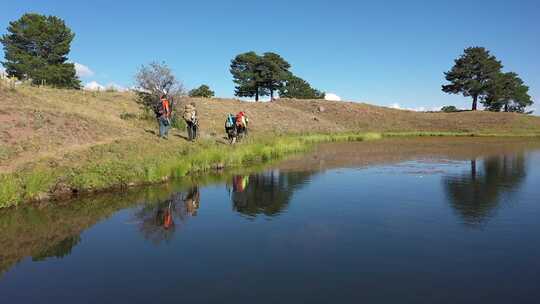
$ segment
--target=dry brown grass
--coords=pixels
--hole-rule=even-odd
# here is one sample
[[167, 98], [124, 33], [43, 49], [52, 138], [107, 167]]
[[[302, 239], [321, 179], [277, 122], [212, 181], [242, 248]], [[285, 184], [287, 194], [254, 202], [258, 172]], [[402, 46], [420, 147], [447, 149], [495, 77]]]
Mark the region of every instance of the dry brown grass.
[[[469, 111], [454, 113], [427, 113], [393, 109], [371, 105], [363, 103], [318, 101], [284, 100], [277, 104], [306, 112], [318, 117], [320, 121], [329, 121], [334, 122], [340, 127], [349, 131], [370, 132], [468, 132], [491, 133], [538, 133], [540, 129], [540, 118], [516, 113], [497, 113], [481, 111]], [[324, 112], [317, 111], [322, 105]]]
[[120, 119], [119, 114], [125, 111], [138, 111], [131, 95], [122, 93], [99, 93], [18, 86], [15, 91], [9, 90], [0, 90], [0, 140], [2, 144], [4, 153], [0, 152], [0, 173], [3, 169], [11, 169], [26, 162], [32, 161], [47, 156], [52, 156], [79, 149], [85, 149], [93, 145], [110, 142], [116, 139], [136, 136], [138, 132], [130, 123]]
[[[135, 96], [131, 93], [111, 92], [93, 92], [19, 86], [14, 90], [0, 87], [0, 172], [11, 172], [23, 165], [45, 158], [54, 158], [65, 163], [67, 152], [75, 163], [91, 156], [88, 152], [92, 147], [115, 143], [122, 147], [134, 145], [177, 148], [187, 145], [178, 131], [168, 142], [159, 141], [153, 132], [157, 130], [156, 122], [137, 119], [124, 120], [119, 117], [125, 112], [139, 117], [142, 113], [134, 101]], [[188, 102], [195, 102], [199, 111], [202, 137], [212, 141], [223, 141], [223, 127], [226, 114], [245, 110], [251, 121], [250, 129], [255, 137], [276, 134], [332, 133], [339, 132], [459, 132], [513, 134], [540, 134], [540, 118], [510, 113], [467, 112], [455, 113], [421, 113], [393, 109], [360, 103], [300, 100], [282, 100], [270, 103], [257, 103], [228, 99], [197, 99], [185, 98], [179, 103], [179, 107]], [[72, 157], [80, 151], [86, 155], [82, 158]]]

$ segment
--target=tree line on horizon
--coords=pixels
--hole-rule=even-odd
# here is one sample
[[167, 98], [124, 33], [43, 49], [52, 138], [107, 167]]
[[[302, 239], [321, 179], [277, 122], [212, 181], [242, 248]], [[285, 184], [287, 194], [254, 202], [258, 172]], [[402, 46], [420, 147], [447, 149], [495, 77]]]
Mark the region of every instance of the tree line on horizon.
[[[48, 16], [33, 13], [27, 13], [17, 20], [9, 22], [6, 33], [0, 37], [0, 41], [3, 45], [6, 60], [2, 63], [8, 76], [37, 85], [48, 85], [60, 88], [81, 89], [81, 82], [76, 73], [74, 64], [67, 59], [75, 35], [60, 17]], [[454, 66], [444, 75], [449, 83], [442, 86], [442, 92], [461, 95], [472, 98], [472, 110], [477, 110], [479, 102], [486, 110], [524, 113], [527, 107], [533, 104], [528, 88], [516, 72], [502, 72], [503, 64], [484, 47], [470, 47], [465, 49], [463, 54], [455, 60]], [[290, 64], [278, 53], [268, 52], [259, 55], [252, 51], [237, 55], [231, 62], [229, 69], [235, 85], [235, 97], [253, 97], [257, 101], [263, 96], [269, 96], [272, 101], [277, 93], [281, 97], [303, 99], [321, 99], [325, 97], [325, 93], [313, 88], [308, 82], [292, 73]], [[146, 77], [152, 75], [158, 81], [171, 80], [172, 71], [163, 63], [153, 63], [145, 67]], [[189, 91], [189, 95], [195, 97], [213, 97], [214, 93], [207, 84]], [[167, 75], [156, 75], [161, 71], [166, 71]], [[178, 87], [176, 79], [174, 79], [174, 86]], [[447, 107], [446, 110], [451, 111], [455, 108]]]

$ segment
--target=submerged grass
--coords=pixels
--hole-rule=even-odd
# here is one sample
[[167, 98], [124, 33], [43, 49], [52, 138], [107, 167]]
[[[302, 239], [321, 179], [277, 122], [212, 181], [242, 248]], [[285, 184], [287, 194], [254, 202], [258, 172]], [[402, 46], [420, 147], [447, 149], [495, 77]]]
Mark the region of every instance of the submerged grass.
[[53, 167], [41, 165], [30, 168], [14, 173], [0, 176], [0, 207], [6, 207], [13, 206], [25, 201], [45, 199], [60, 194], [57, 190], [76, 192], [94, 192], [108, 189], [129, 187], [135, 185], [160, 183], [170, 179], [183, 177], [189, 174], [223, 168], [266, 163], [270, 161], [282, 158], [287, 155], [309, 150], [315, 143], [345, 141], [358, 141], [380, 139], [382, 135], [374, 133], [348, 134], [313, 134], [301, 136], [287, 136], [270, 138], [248, 139], [244, 143], [231, 146], [205, 141], [189, 146], [184, 149], [168, 150], [158, 154], [153, 154], [141, 147], [129, 147], [107, 146], [93, 149], [92, 152], [98, 160], [91, 161], [77, 167]]

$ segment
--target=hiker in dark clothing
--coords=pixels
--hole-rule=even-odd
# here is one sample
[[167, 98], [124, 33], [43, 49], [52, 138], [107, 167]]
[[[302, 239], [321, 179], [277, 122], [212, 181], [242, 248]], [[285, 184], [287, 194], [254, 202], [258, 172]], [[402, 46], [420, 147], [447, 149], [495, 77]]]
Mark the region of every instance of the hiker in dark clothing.
[[188, 134], [188, 138], [190, 141], [194, 141], [197, 137], [198, 133], [198, 117], [194, 102], [186, 105], [184, 109], [184, 113], [183, 117], [186, 123], [187, 127]]
[[167, 139], [170, 126], [171, 122], [171, 113], [172, 113], [169, 101], [163, 94], [157, 103], [155, 112], [156, 116], [159, 126], [159, 134], [160, 138]]
[[225, 126], [225, 131], [229, 140], [230, 145], [231, 144], [235, 144], [237, 135], [236, 124], [236, 119], [234, 115], [232, 114], [228, 114], [226, 119]]

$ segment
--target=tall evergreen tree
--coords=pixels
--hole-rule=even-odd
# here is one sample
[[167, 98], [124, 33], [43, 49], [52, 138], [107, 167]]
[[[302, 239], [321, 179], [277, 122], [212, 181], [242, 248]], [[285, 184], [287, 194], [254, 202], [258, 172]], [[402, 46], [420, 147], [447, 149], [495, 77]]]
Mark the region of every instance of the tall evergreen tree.
[[253, 52], [247, 52], [237, 56], [231, 61], [230, 71], [233, 76], [233, 80], [236, 84], [235, 91], [235, 95], [241, 97], [254, 97], [257, 102], [260, 96], [265, 96], [269, 95], [273, 100], [274, 93], [284, 86], [285, 82], [291, 74], [289, 70], [290, 65], [286, 60], [276, 53], [267, 52], [260, 56]]
[[6, 61], [2, 63], [8, 75], [13, 76], [21, 80], [27, 80], [31, 79], [34, 84], [46, 84], [64, 88], [80, 88], [80, 81], [76, 74], [74, 63], [67, 63], [67, 56], [70, 50], [70, 45], [75, 35], [61, 18], [53, 16], [46, 16], [32, 13], [23, 15], [20, 19], [10, 22], [6, 34], [1, 37], [0, 41], [3, 45]]
[[446, 79], [450, 84], [442, 86], [442, 90], [447, 93], [458, 94], [462, 94], [467, 97], [469, 96], [473, 98], [472, 106], [472, 110], [477, 110], [477, 104], [479, 100], [486, 97], [487, 91], [491, 84], [490, 83], [500, 72], [502, 68], [501, 62], [497, 60], [495, 56], [491, 55], [489, 51], [482, 47], [471, 47], [464, 50], [464, 54], [459, 58], [455, 60], [455, 64], [450, 71], [445, 73]]
[[288, 98], [305, 99], [322, 99], [326, 96], [324, 93], [313, 88], [311, 86], [308, 82], [296, 76], [292, 75], [286, 81], [284, 86], [279, 89], [279, 93], [280, 97]]
[[487, 91], [487, 95], [483, 102], [486, 108], [492, 111], [518, 112], [523, 113], [526, 107], [533, 104], [531, 97], [528, 93], [529, 87], [525, 85], [523, 81], [516, 73], [510, 72], [506, 73], [499, 73], [492, 81]]
[[291, 76], [291, 72], [289, 70], [291, 66], [288, 62], [279, 55], [271, 52], [268, 52], [263, 54], [262, 61], [262, 73], [261, 77], [263, 80], [263, 85], [270, 93], [271, 100], [275, 99], [274, 98], [274, 92], [281, 89], [285, 84], [286, 80]]
[[233, 80], [236, 85], [235, 88], [235, 95], [239, 97], [254, 97], [257, 102], [260, 96], [264, 96], [268, 95], [268, 92], [264, 86], [263, 75], [265, 68], [261, 57], [254, 52], [247, 52], [236, 56], [231, 62], [230, 71], [233, 76]]

